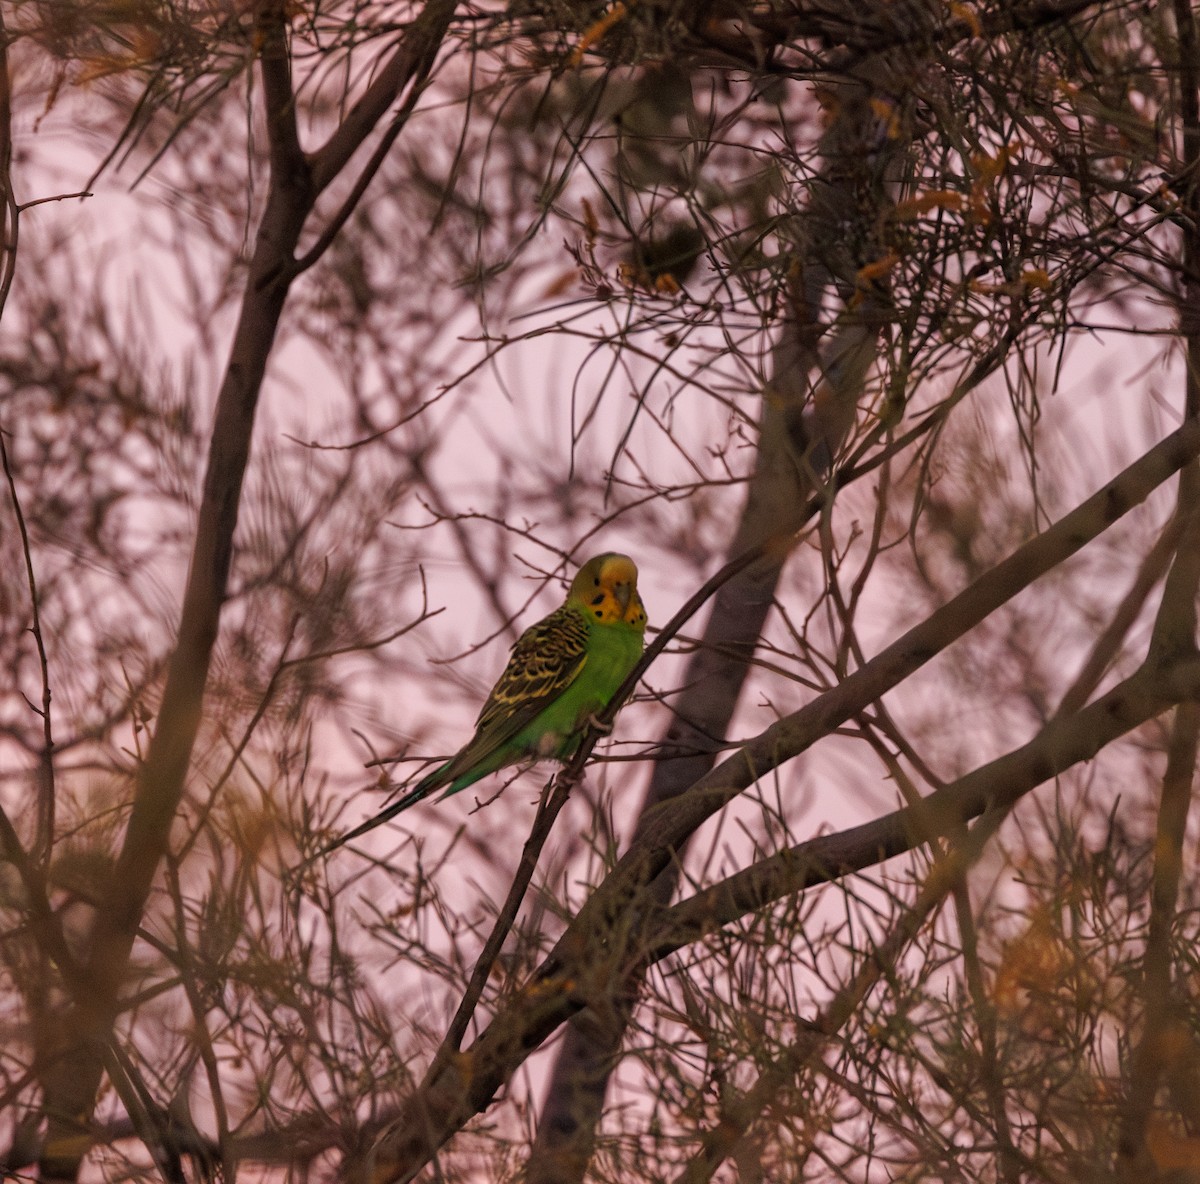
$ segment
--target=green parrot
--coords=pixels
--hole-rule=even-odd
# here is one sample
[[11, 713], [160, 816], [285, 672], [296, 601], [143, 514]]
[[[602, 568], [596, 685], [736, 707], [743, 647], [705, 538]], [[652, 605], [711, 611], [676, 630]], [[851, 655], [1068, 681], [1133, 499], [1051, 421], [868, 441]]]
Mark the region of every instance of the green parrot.
[[647, 615], [637, 590], [637, 566], [625, 555], [607, 552], [589, 560], [577, 573], [562, 606], [526, 630], [516, 642], [504, 671], [490, 693], [478, 717], [473, 737], [462, 749], [387, 808], [337, 841], [337, 847], [377, 826], [443, 787], [443, 798], [461, 791], [490, 773], [530, 758], [568, 760], [575, 752], [590, 720], [606, 707], [642, 654]]

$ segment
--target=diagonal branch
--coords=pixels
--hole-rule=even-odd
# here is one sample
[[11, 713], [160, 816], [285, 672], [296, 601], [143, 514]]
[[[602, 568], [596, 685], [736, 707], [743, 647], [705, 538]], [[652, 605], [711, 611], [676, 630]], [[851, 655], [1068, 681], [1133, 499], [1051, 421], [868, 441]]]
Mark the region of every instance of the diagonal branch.
[[701, 937], [705, 933], [792, 894], [903, 854], [931, 838], [953, 834], [958, 827], [989, 810], [1007, 810], [1034, 788], [1074, 765], [1093, 758], [1103, 747], [1185, 699], [1194, 698], [1200, 688], [1200, 665], [1182, 661], [1179, 666], [1161, 669], [1147, 665], [1097, 700], [1070, 717], [1057, 716], [1025, 745], [931, 793], [919, 802], [860, 826], [789, 847], [661, 912], [646, 935], [648, 956], [659, 959]]
[[410, 83], [420, 84], [432, 67], [433, 59], [445, 37], [456, 6], [456, 0], [427, 0], [420, 14], [404, 31], [399, 46], [330, 137], [311, 157], [312, 177], [315, 190], [319, 194], [337, 177], [399, 96]]
[[595, 924], [629, 906], [629, 901], [672, 859], [679, 843], [741, 791], [870, 705], [1024, 589], [1111, 526], [1200, 453], [1200, 423], [1189, 421], [1040, 535], [1032, 539], [825, 694], [792, 715], [777, 722], [695, 784], [683, 798], [654, 808], [644, 819], [639, 838], [581, 910], [577, 922]]
[[646, 890], [689, 834], [739, 792], [859, 712], [1124, 515], [1200, 453], [1200, 423], [1191, 421], [1161, 442], [1076, 509], [1020, 549], [819, 699], [769, 728], [691, 787], [687, 795], [649, 811], [634, 844], [579, 912], [540, 969], [467, 1052], [428, 1077], [381, 1141], [375, 1156], [378, 1182], [407, 1179], [474, 1113], [483, 1108], [514, 1069], [560, 1025], [590, 1003], [589, 982], [611, 999], [613, 982], [623, 982], [646, 963], [700, 937], [711, 928], [804, 887], [899, 854], [935, 833], [948, 834], [991, 806], [1003, 806], [1194, 692], [1197, 672], [1189, 666], [1176, 684], [1165, 685], [1156, 667], [1147, 667], [1076, 715], [1056, 719], [1023, 748], [923, 800], [917, 815], [906, 809], [874, 823], [787, 850], [668, 911]]
[[31, 855], [34, 860], [44, 866], [48, 863], [54, 838], [56, 792], [55, 787], [53, 730], [51, 708], [51, 691], [48, 660], [41, 623], [39, 595], [28, 530], [4, 438], [6, 432], [0, 427], [0, 460], [7, 483], [20, 538], [30, 599], [31, 629], [39, 662], [42, 692], [40, 708], [34, 708], [42, 720], [43, 744], [38, 763], [37, 790], [37, 826]]
[[907, 807], [870, 823], [791, 847], [669, 909], [629, 909], [606, 924], [581, 924], [582, 911], [536, 974], [473, 1044], [416, 1091], [375, 1148], [373, 1184], [411, 1180], [450, 1136], [486, 1107], [506, 1080], [557, 1028], [610, 990], [615, 975], [620, 981], [726, 924], [782, 898], [883, 862], [935, 837], [958, 834], [965, 823], [991, 810], [1001, 814], [1023, 796], [1179, 702], [1200, 698], [1200, 657], [1158, 668], [1149, 664], [1075, 715], [1051, 720], [1035, 739]]

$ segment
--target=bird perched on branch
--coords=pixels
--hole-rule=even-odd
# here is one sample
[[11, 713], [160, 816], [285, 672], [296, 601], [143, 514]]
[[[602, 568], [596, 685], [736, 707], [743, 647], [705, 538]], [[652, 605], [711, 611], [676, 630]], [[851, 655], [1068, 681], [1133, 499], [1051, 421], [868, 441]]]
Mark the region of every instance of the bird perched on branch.
[[460, 792], [490, 773], [528, 759], [568, 760], [575, 752], [589, 724], [605, 708], [638, 661], [643, 649], [647, 616], [637, 589], [637, 566], [625, 555], [607, 552], [588, 561], [575, 576], [562, 606], [526, 630], [515, 643], [506, 667], [482, 707], [473, 737], [462, 749], [387, 808], [325, 849], [321, 855], [377, 826], [441, 788], [445, 797]]

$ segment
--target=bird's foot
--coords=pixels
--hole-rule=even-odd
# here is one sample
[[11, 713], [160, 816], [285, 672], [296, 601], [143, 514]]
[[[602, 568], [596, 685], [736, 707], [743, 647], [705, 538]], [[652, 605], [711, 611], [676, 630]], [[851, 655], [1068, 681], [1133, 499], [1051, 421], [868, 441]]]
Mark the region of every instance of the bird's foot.
[[590, 713], [585, 718], [584, 723], [591, 729], [604, 736], [610, 735], [613, 731], [614, 725], [612, 722], [605, 722], [600, 720], [596, 713]]

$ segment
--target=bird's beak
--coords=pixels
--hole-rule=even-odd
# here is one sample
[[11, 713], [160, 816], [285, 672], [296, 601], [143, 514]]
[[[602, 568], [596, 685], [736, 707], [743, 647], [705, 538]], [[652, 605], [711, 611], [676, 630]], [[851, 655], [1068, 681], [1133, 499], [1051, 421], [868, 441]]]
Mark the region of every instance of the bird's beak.
[[620, 581], [615, 583], [613, 592], [621, 607], [621, 615], [623, 619], [627, 614], [631, 599], [632, 591], [632, 587], [628, 582]]

